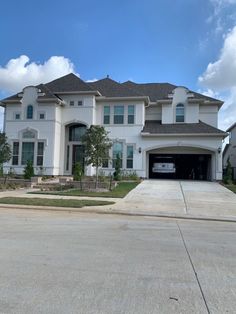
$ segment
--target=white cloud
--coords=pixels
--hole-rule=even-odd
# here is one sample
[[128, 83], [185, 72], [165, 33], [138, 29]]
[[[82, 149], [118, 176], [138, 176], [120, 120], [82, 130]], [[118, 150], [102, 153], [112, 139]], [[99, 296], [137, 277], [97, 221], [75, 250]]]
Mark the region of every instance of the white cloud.
[[223, 47], [220, 53], [218, 60], [212, 63], [209, 63], [207, 67], [205, 72], [200, 76], [198, 80], [201, 85], [206, 89], [205, 94], [212, 97], [217, 98], [223, 99], [225, 102], [220, 112], [219, 126], [224, 129], [228, 127], [236, 121], [236, 26], [225, 36]]
[[22, 90], [22, 88], [28, 85], [36, 85], [40, 83], [45, 83], [64, 75], [69, 73], [74, 72], [74, 65], [69, 59], [62, 56], [53, 56], [43, 63], [30, 62], [29, 56], [22, 55], [15, 59], [10, 59], [5, 66], [0, 66], [0, 91], [9, 92], [18, 92]]
[[199, 77], [199, 82], [200, 84], [212, 89], [223, 90], [230, 88], [236, 85], [236, 26], [227, 35], [225, 38], [224, 44], [218, 60], [213, 63], [209, 63], [206, 70], [203, 75]]

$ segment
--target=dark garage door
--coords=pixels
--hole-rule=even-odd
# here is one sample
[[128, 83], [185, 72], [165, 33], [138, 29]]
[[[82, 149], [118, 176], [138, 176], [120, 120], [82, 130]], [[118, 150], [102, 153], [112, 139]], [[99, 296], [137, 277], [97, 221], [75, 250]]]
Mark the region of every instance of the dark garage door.
[[[178, 179], [201, 180], [211, 180], [211, 155], [205, 154], [149, 154], [149, 178]], [[174, 163], [176, 169], [175, 173], [161, 173], [153, 172], [153, 167], [154, 163], [167, 163], [169, 162]]]

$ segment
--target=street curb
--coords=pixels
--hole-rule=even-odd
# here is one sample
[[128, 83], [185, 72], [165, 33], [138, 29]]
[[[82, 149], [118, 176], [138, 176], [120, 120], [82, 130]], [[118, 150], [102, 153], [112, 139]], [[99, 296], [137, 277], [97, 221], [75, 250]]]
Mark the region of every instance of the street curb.
[[99, 209], [93, 206], [89, 207], [76, 208], [64, 207], [56, 207], [40, 206], [22, 205], [4, 204], [0, 204], [0, 209], [12, 209], [35, 210], [48, 211], [76, 213], [100, 214], [111, 215], [133, 216], [140, 217], [150, 217], [159, 218], [174, 219], [191, 220], [206, 221], [223, 222], [227, 222], [236, 223], [236, 218], [232, 218], [224, 217], [221, 218], [217, 217], [209, 217], [211, 216], [205, 217], [201, 216], [181, 215], [177, 215], [153, 213], [147, 212], [148, 213], [142, 212], [126, 212], [117, 210], [107, 209]]

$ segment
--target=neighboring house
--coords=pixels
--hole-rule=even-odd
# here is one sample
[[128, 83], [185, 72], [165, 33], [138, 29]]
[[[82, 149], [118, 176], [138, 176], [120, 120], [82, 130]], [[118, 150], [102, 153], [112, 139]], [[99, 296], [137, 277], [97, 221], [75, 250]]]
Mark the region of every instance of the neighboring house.
[[[149, 178], [168, 177], [168, 165], [172, 165], [175, 170], [172, 177], [186, 179], [215, 180], [222, 180], [222, 140], [227, 134], [217, 128], [218, 112], [223, 102], [191, 91], [184, 87], [179, 87], [166, 83], [159, 83], [137, 84], [130, 81], [121, 84], [108, 77], [91, 83], [86, 83], [72, 73], [46, 84], [25, 87], [23, 91], [1, 101], [1, 105], [5, 108], [4, 128], [12, 147], [13, 153], [12, 160], [4, 167], [7, 172], [12, 166], [16, 173], [22, 174], [28, 159], [33, 162], [36, 173], [44, 173], [48, 175], [71, 175], [76, 161], [83, 163], [83, 147], [81, 143], [81, 137], [89, 126], [93, 124], [102, 125], [109, 131], [109, 136], [113, 142], [113, 146], [110, 151], [110, 160], [105, 160], [102, 169], [106, 174], [113, 173], [115, 157], [119, 154], [122, 161], [122, 167], [126, 172], [135, 171], [140, 177]], [[86, 175], [94, 175], [94, 170], [91, 165], [85, 168]], [[160, 173], [153, 171], [157, 164], [163, 166], [164, 172]]]
[[234, 177], [236, 180], [236, 123], [235, 123], [227, 129], [227, 132], [229, 132], [229, 142], [230, 143], [226, 144], [223, 154], [223, 167], [226, 168], [228, 158], [230, 161], [231, 165], [234, 169]]

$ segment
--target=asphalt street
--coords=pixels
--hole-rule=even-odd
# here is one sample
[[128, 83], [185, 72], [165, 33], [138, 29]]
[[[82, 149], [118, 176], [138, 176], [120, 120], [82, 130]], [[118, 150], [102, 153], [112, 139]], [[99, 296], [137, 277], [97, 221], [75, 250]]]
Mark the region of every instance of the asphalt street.
[[0, 210], [0, 313], [51, 313], [116, 314], [189, 313], [236, 313], [236, 224], [232, 223], [150, 218], [107, 215], [91, 215], [72, 213], [20, 210]]

